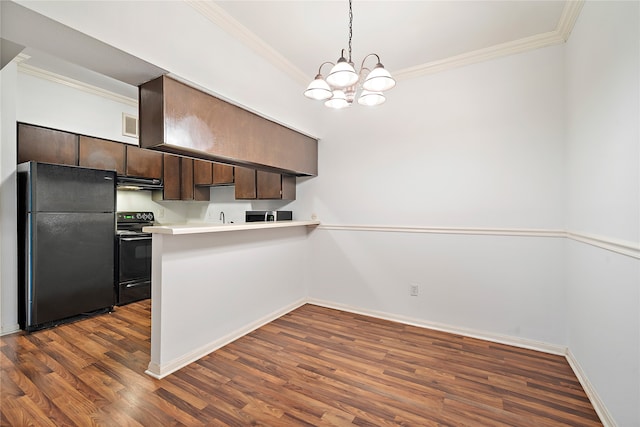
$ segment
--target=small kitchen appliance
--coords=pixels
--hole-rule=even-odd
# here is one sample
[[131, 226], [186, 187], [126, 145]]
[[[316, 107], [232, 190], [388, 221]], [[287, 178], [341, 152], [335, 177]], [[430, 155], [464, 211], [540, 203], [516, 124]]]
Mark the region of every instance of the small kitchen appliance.
[[257, 211], [246, 211], [245, 216], [245, 222], [262, 222], [292, 220], [292, 211], [278, 211], [280, 210], [270, 211], [261, 210]]

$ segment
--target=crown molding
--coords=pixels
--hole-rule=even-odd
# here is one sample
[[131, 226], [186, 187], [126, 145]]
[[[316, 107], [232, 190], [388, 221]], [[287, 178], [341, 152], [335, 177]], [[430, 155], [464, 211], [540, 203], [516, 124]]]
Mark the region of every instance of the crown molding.
[[24, 53], [19, 53], [13, 60], [13, 62], [18, 63], [18, 64], [31, 58], [31, 56]]
[[90, 94], [95, 96], [99, 96], [104, 98], [134, 107], [138, 107], [138, 100], [103, 89], [68, 77], [27, 64], [23, 62], [18, 62], [18, 71], [27, 74], [46, 80], [73, 88]]
[[234, 37], [271, 63], [275, 66], [289, 75], [295, 80], [306, 86], [308, 83], [309, 77], [292, 63], [285, 57], [251, 31], [214, 3], [210, 1], [183, 0], [189, 5], [219, 27]]
[[[555, 30], [465, 53], [451, 57], [399, 70], [394, 70], [393, 75], [398, 80], [404, 80], [444, 71], [468, 65], [549, 46], [560, 44], [567, 41], [584, 3], [584, 0], [570, 0], [565, 3], [563, 11]], [[282, 55], [214, 3], [210, 1], [183, 0], [188, 4], [218, 26], [289, 75], [304, 86], [308, 83], [309, 77]]]
[[567, 41], [573, 28], [584, 3], [584, 0], [571, 0], [566, 2], [561, 16], [555, 30], [516, 40], [465, 53], [455, 56], [396, 71], [393, 74], [396, 79], [400, 80], [418, 77], [489, 60], [563, 43]]
[[565, 41], [557, 31], [550, 31], [552, 32], [543, 33], [513, 41], [504, 43], [473, 51], [451, 57], [404, 69], [393, 72], [393, 76], [398, 80], [404, 80], [444, 71], [468, 65], [502, 57], [562, 43]]
[[568, 0], [565, 4], [561, 17], [557, 26], [556, 30], [561, 36], [565, 42], [568, 41], [570, 35], [584, 4], [584, 0]]

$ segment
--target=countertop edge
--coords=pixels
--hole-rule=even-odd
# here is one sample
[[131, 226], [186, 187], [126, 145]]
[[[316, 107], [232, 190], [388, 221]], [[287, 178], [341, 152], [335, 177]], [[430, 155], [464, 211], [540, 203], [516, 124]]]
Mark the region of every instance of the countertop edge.
[[206, 233], [225, 232], [275, 228], [298, 227], [306, 226], [307, 227], [319, 225], [321, 221], [313, 220], [307, 221], [286, 221], [264, 222], [237, 223], [231, 224], [216, 224], [212, 225], [204, 224], [163, 225], [143, 227], [143, 231], [154, 234], [175, 235], [200, 234]]

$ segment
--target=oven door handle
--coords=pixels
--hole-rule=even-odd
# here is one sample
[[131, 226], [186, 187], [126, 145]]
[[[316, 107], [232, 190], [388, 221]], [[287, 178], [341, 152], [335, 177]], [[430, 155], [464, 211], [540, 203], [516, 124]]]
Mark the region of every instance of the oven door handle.
[[143, 282], [131, 283], [126, 285], [125, 287], [128, 289], [142, 286], [146, 286], [151, 284], [151, 281], [145, 281]]
[[136, 241], [147, 240], [151, 239], [151, 236], [145, 236], [143, 237], [124, 237], [120, 238], [121, 241], [125, 241], [127, 242], [132, 241]]

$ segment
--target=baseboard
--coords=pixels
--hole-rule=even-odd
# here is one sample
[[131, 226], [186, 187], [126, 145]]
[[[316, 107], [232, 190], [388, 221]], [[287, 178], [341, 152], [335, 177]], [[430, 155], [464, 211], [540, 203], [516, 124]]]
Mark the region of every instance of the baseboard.
[[372, 310], [368, 310], [353, 306], [340, 304], [311, 298], [306, 303], [353, 313], [401, 323], [414, 326], [456, 334], [464, 336], [507, 345], [539, 351], [551, 354], [565, 356], [567, 351], [565, 346], [546, 343], [534, 340], [520, 338], [506, 335], [496, 334], [484, 331], [447, 325], [426, 321], [405, 316]]
[[303, 298], [285, 307], [275, 311], [257, 320], [214, 341], [192, 351], [184, 355], [165, 364], [160, 365], [155, 363], [150, 363], [145, 373], [157, 379], [161, 379], [226, 345], [288, 313], [298, 308], [306, 303], [306, 299]]
[[5, 328], [4, 327], [0, 329], [0, 336], [2, 336], [12, 334], [17, 332], [20, 331], [20, 327], [19, 324], [15, 324]]
[[586, 374], [576, 359], [572, 352], [568, 349], [566, 356], [568, 362], [583, 388], [599, 417], [604, 427], [616, 427], [617, 425], [593, 386], [589, 380]]

